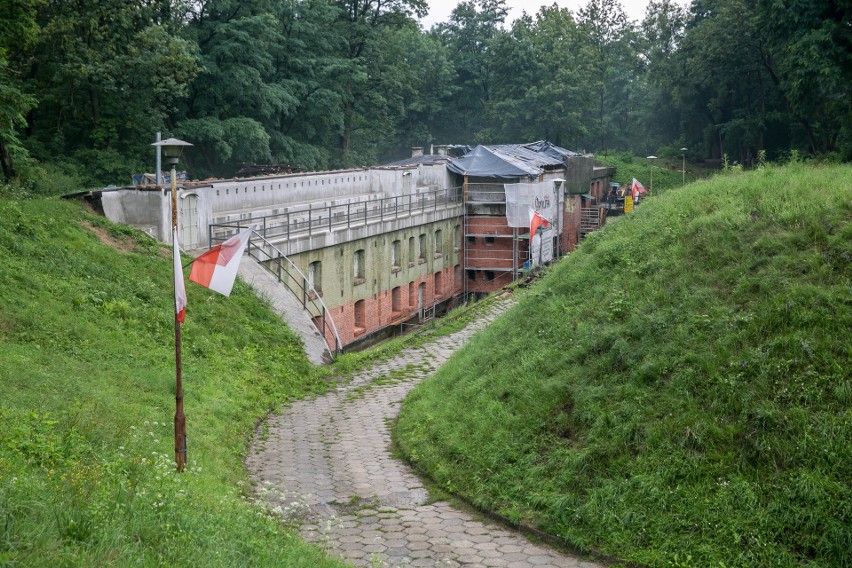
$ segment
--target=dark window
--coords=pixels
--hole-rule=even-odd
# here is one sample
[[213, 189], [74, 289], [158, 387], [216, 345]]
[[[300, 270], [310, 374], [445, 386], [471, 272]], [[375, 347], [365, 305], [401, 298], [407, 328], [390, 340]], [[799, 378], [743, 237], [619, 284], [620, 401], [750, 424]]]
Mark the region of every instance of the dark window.
[[360, 249], [355, 252], [353, 262], [353, 275], [356, 280], [363, 280], [365, 277], [365, 268], [364, 264], [365, 256], [365, 251], [362, 249]]
[[322, 290], [322, 270], [320, 261], [316, 261], [309, 264], [307, 277], [310, 284], [313, 288], [319, 292], [323, 291]]
[[392, 268], [399, 268], [401, 264], [401, 241], [396, 240], [392, 242], [391, 255], [391, 262]]
[[354, 325], [356, 334], [359, 333], [363, 333], [365, 329], [366, 315], [366, 308], [364, 300], [360, 300], [355, 303], [354, 308]]

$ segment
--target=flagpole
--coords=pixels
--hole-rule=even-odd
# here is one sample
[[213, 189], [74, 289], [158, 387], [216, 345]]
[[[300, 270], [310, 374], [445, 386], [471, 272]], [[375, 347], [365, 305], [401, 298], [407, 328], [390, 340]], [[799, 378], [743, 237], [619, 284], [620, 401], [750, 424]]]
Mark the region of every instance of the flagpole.
[[[176, 467], [178, 472], [183, 472], [187, 461], [186, 434], [186, 421], [183, 404], [181, 349], [181, 324], [182, 316], [178, 307], [178, 271], [180, 271], [180, 281], [183, 288], [182, 268], [179, 257], [177, 198], [176, 167], [183, 149], [193, 144], [172, 138], [166, 140], [158, 141], [152, 145], [161, 147], [170, 165], [171, 197], [171, 231], [173, 240], [175, 272], [173, 280], [175, 309], [174, 317], [175, 345], [176, 390], [175, 395], [176, 407], [174, 419], [174, 443]], [[183, 305], [185, 309], [185, 290], [180, 290], [183, 300]]]
[[[181, 348], [181, 332], [179, 314], [175, 311], [174, 319], [175, 341], [176, 394], [176, 410], [174, 418], [175, 456], [176, 467], [178, 472], [184, 471], [187, 457], [186, 438], [186, 421], [183, 404]], [[171, 183], [172, 223], [172, 233], [174, 239], [177, 235], [177, 198], [176, 167], [177, 159], [170, 159], [171, 165], [170, 173]]]

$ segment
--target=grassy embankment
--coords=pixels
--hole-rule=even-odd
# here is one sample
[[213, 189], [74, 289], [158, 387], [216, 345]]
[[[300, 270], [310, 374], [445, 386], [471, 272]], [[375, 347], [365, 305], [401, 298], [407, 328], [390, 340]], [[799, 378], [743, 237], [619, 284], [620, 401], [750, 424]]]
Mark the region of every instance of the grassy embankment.
[[[685, 177], [681, 170], [682, 165], [681, 156], [666, 158], [659, 158], [653, 162], [653, 191], [654, 195], [660, 195], [671, 189], [683, 187], [683, 177], [689, 183], [716, 173], [718, 170], [710, 170], [687, 162]], [[629, 153], [614, 153], [606, 156], [596, 155], [596, 160], [606, 166], [616, 167], [616, 174], [613, 181], [621, 183], [630, 183], [634, 177], [641, 182], [646, 188], [650, 189], [651, 178], [650, 174], [652, 166], [649, 160], [643, 157], [634, 156]]]
[[238, 282], [230, 299], [188, 283], [189, 305], [183, 338], [185, 404], [188, 423], [188, 472], [178, 476], [173, 467], [174, 363], [173, 305], [170, 252], [149, 238], [86, 213], [76, 206], [56, 201], [0, 201], [0, 533], [0, 565], [52, 566], [131, 565], [250, 565], [335, 566], [319, 549], [305, 544], [249, 500], [241, 458], [255, 421], [280, 402], [324, 389], [325, 383], [305, 359], [299, 341], [245, 285]]
[[442, 487], [517, 522], [539, 527], [576, 548], [655, 566], [852, 566], [852, 386], [849, 337], [852, 330], [852, 168], [791, 166], [717, 177], [668, 192], [604, 227], [524, 294], [518, 306], [479, 335], [432, 378], [420, 385], [407, 400], [394, 433], [404, 452]]

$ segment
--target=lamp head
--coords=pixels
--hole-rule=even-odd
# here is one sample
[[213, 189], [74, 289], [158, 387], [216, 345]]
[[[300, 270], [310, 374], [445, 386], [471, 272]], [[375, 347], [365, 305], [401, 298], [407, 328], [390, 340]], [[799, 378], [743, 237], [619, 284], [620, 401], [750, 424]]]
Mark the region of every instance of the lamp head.
[[657, 157], [653, 155], [649, 155], [651, 156], [647, 156], [647, 159], [652, 160], [657, 159]]
[[689, 150], [687, 149], [689, 148], [683, 147], [679, 150], [683, 153], [684, 153]]
[[168, 139], [153, 143], [151, 145], [161, 148], [164, 156], [170, 164], [177, 164], [184, 148], [193, 146], [192, 144], [175, 138], [170, 138]]

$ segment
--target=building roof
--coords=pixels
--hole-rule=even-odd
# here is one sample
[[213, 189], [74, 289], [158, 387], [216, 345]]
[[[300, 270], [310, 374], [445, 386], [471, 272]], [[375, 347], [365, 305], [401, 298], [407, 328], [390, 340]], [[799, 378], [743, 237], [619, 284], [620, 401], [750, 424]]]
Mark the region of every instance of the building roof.
[[434, 154], [425, 154], [400, 160], [379, 166], [383, 168], [394, 167], [416, 166], [421, 164], [426, 165], [430, 165], [447, 161], [450, 158], [446, 155]]
[[554, 145], [546, 141], [539, 141], [531, 143], [483, 146], [477, 146], [464, 156], [449, 161], [447, 165], [449, 170], [459, 174], [477, 177], [487, 177], [507, 179], [526, 177], [537, 177], [546, 170], [564, 167], [568, 157], [579, 156], [580, 154]]

